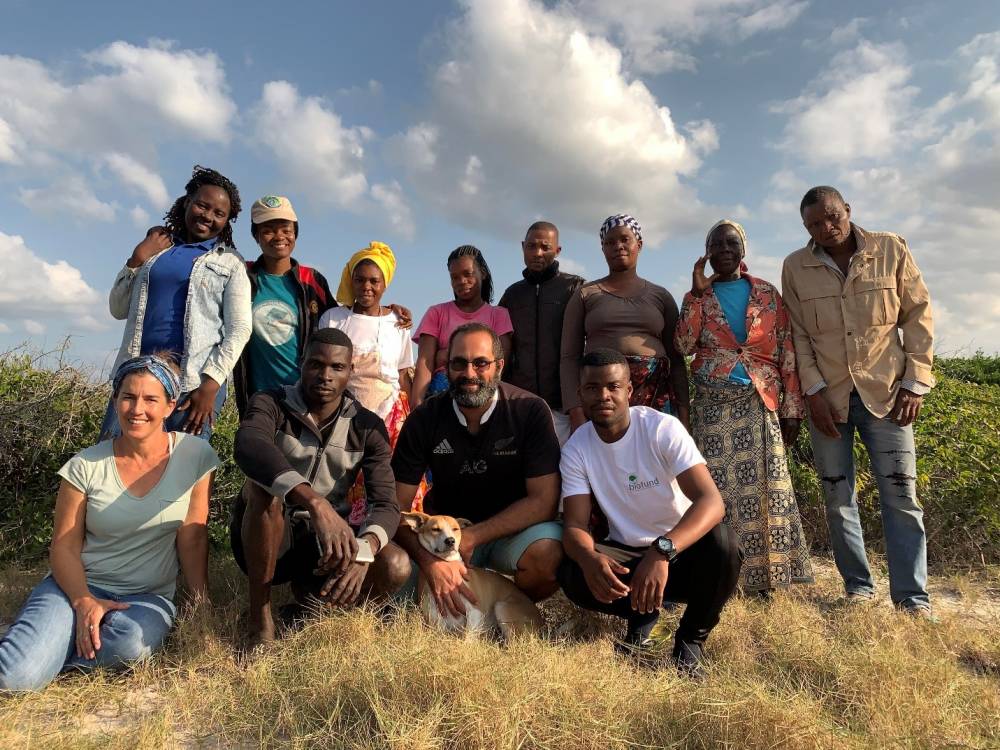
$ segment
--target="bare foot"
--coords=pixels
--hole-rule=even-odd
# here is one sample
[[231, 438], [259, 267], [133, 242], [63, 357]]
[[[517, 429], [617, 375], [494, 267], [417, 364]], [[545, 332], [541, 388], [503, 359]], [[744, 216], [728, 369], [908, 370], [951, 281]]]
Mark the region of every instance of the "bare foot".
[[249, 649], [253, 649], [260, 645], [271, 643], [276, 639], [276, 630], [271, 611], [269, 603], [258, 613], [250, 612], [248, 629], [247, 644]]

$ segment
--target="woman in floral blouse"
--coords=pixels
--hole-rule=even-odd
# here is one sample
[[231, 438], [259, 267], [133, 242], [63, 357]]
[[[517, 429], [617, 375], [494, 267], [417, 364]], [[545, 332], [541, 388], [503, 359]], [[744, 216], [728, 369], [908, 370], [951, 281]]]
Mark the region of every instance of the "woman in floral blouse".
[[[786, 445], [794, 444], [805, 409], [796, 368], [789, 320], [776, 287], [745, 272], [746, 235], [741, 225], [726, 219], [712, 226], [706, 239], [706, 253], [695, 262], [691, 292], [685, 295], [675, 334], [675, 349], [685, 354], [695, 353], [692, 369], [695, 386], [691, 431], [726, 502], [726, 521], [738, 535], [744, 555], [741, 590], [767, 597], [775, 589], [813, 581], [811, 565], [786, 460]], [[705, 263], [710, 263], [714, 273], [706, 278]]]

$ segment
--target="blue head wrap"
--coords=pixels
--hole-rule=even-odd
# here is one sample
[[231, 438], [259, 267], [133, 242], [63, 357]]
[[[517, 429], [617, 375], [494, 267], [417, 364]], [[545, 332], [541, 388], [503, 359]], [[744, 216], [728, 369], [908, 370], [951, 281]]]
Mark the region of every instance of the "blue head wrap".
[[626, 214], [618, 214], [609, 217], [605, 220], [600, 229], [600, 237], [602, 244], [609, 230], [621, 226], [626, 226], [632, 231], [637, 241], [642, 241], [642, 231], [639, 223], [633, 216]]
[[154, 376], [164, 387], [168, 400], [175, 401], [180, 395], [181, 391], [179, 379], [169, 362], [155, 355], [144, 355], [127, 360], [120, 365], [113, 378], [113, 393], [117, 394], [124, 379], [127, 375], [144, 371]]

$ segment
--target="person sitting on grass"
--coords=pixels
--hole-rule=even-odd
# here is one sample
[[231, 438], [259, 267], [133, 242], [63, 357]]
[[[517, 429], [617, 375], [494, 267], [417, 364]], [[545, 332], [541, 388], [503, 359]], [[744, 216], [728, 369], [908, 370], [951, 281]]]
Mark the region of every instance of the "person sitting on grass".
[[[632, 391], [627, 358], [613, 349], [594, 349], [582, 358], [578, 393], [587, 421], [564, 446], [560, 465], [564, 506], [564, 547], [566, 555], [559, 570], [559, 582], [568, 598], [578, 606], [627, 619], [627, 633], [615, 650], [626, 656], [645, 658], [653, 645], [650, 635], [664, 600], [688, 603], [674, 638], [673, 659], [682, 672], [698, 677], [702, 672], [702, 646], [739, 581], [740, 556], [735, 535], [722, 521], [726, 509], [696, 444], [678, 419], [646, 406], [628, 406]], [[608, 521], [609, 537], [597, 543], [589, 526], [595, 501]]]
[[[342, 330], [327, 327], [314, 332], [307, 345], [298, 384], [253, 395], [235, 436], [235, 461], [247, 477], [234, 508], [230, 528], [232, 547], [237, 563], [249, 578], [249, 635], [251, 646], [275, 639], [275, 627], [270, 604], [271, 586], [290, 582], [300, 608], [325, 601], [338, 606], [351, 606], [360, 599], [390, 596], [405, 583], [411, 570], [406, 554], [391, 541], [400, 521], [385, 424], [376, 414], [364, 408], [346, 388], [352, 369], [352, 341]], [[347, 496], [359, 473], [363, 471], [368, 512], [358, 525], [349, 525], [351, 506]]]
[[0, 690], [25, 691], [43, 689], [62, 671], [118, 668], [148, 658], [162, 643], [177, 613], [174, 600], [178, 568], [183, 573], [192, 605], [203, 601], [207, 591], [208, 503], [210, 475], [220, 462], [208, 442], [182, 432], [166, 432], [163, 425], [175, 408], [183, 389], [172, 361], [156, 354], [128, 359], [119, 366], [113, 379], [113, 400], [120, 434], [76, 453], [58, 472], [62, 478], [56, 501], [49, 574], [36, 586], [0, 644]]

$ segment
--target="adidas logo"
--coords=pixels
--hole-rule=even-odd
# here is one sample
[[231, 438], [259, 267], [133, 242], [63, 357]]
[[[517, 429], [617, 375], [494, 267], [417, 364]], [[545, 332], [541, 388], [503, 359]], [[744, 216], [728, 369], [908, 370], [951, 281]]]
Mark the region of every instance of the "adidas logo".
[[432, 451], [433, 454], [452, 454], [455, 452], [447, 439], [443, 439]]

